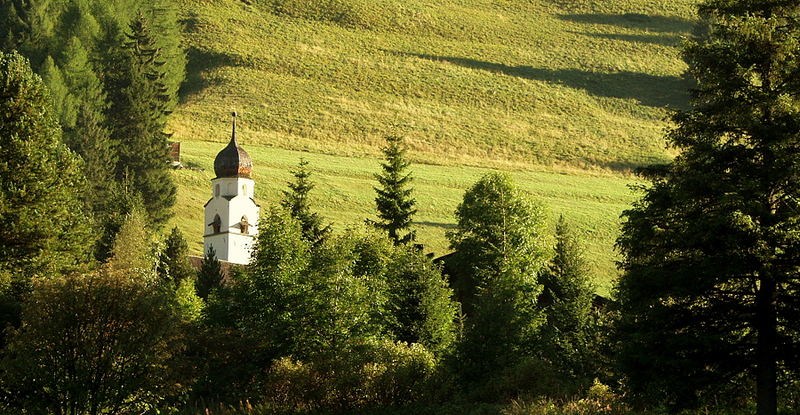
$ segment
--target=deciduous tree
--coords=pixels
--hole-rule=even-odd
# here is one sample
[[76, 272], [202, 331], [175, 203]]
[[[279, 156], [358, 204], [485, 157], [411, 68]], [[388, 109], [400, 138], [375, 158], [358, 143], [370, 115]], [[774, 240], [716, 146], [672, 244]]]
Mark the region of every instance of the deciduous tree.
[[460, 346], [459, 356], [462, 375], [470, 382], [487, 379], [489, 375], [534, 355], [534, 341], [545, 318], [536, 301], [542, 289], [536, 278], [544, 263], [546, 253], [543, 247], [543, 214], [541, 208], [527, 201], [514, 186], [508, 174], [491, 173], [482, 178], [466, 192], [463, 201], [456, 210], [458, 222], [457, 229], [448, 235], [455, 253], [454, 263], [459, 271], [454, 284], [459, 292], [466, 318], [465, 337]]

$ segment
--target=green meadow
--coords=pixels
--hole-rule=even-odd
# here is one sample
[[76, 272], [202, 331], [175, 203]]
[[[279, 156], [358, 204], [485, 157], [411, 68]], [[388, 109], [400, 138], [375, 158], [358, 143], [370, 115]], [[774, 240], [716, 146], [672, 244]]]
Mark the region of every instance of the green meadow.
[[613, 242], [618, 232], [619, 214], [636, 198], [628, 189], [631, 169], [649, 163], [667, 161], [674, 155], [663, 140], [670, 109], [686, 107], [688, 98], [678, 46], [694, 29], [693, 1], [583, 0], [179, 0], [189, 64], [180, 104], [168, 124], [175, 140], [183, 142], [185, 164], [203, 167], [206, 171], [178, 170], [175, 175], [180, 187], [175, 220], [191, 240], [194, 251], [201, 252], [201, 209], [208, 196], [213, 157], [229, 138], [229, 112], [240, 112], [241, 142], [255, 160], [257, 189], [263, 208], [275, 204], [301, 155], [310, 161], [317, 181], [316, 206], [338, 229], [360, 223], [374, 215], [373, 180], [384, 139], [390, 135], [406, 136], [413, 162], [419, 212], [416, 225], [421, 242], [435, 254], [447, 253], [446, 231], [454, 225], [453, 212], [465, 189], [490, 168], [510, 171], [523, 190], [548, 207], [552, 221], [562, 213], [578, 226], [601, 291], [606, 293], [615, 274]]

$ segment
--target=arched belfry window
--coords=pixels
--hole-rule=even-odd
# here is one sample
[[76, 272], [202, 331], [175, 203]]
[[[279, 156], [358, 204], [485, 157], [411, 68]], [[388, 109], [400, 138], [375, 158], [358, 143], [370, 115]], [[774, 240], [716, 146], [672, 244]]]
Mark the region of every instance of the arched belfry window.
[[212, 227], [213, 233], [220, 233], [221, 229], [221, 219], [219, 215], [215, 215], [214, 220], [208, 225]]
[[241, 233], [244, 234], [249, 234], [249, 227], [250, 225], [246, 216], [241, 217], [240, 225]]
[[247, 185], [245, 184], [242, 185], [242, 191], [241, 189], [242, 196], [247, 197], [248, 195], [247, 189]]
[[214, 196], [217, 197], [219, 197], [220, 193], [220, 186], [221, 185], [217, 184], [215, 186]]

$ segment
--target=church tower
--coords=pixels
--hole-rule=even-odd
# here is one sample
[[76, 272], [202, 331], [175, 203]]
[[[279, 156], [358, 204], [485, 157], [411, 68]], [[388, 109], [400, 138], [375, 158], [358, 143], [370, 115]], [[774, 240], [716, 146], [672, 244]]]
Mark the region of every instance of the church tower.
[[246, 151], [238, 145], [236, 134], [236, 112], [233, 116], [231, 140], [226, 147], [217, 154], [214, 163], [215, 178], [211, 182], [212, 196], [205, 206], [204, 252], [207, 253], [212, 246], [218, 259], [238, 264], [246, 264], [250, 262], [251, 252], [258, 230], [259, 207], [253, 199], [254, 189], [254, 182], [251, 178], [252, 161]]

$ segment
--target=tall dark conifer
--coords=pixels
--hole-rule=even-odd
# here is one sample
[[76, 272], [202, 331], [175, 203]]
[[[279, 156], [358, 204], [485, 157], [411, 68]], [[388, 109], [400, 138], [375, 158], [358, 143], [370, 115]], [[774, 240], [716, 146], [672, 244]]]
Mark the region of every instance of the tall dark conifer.
[[197, 295], [204, 300], [207, 300], [210, 294], [221, 285], [223, 278], [221, 264], [216, 255], [213, 245], [205, 254], [201, 263], [201, 267], [198, 273], [195, 285]]
[[280, 204], [288, 210], [292, 216], [300, 222], [302, 228], [302, 232], [305, 239], [315, 245], [320, 244], [330, 231], [330, 225], [323, 225], [323, 221], [320, 215], [312, 210], [310, 205], [309, 194], [311, 190], [315, 187], [314, 183], [310, 180], [311, 173], [308, 169], [308, 161], [301, 159], [297, 169], [292, 172], [295, 178], [294, 182], [288, 182], [289, 190], [283, 191], [283, 199]]
[[401, 137], [391, 136], [387, 138], [387, 145], [383, 150], [385, 161], [381, 164], [382, 172], [375, 176], [381, 186], [374, 189], [377, 194], [375, 201], [378, 212], [379, 221], [375, 222], [375, 226], [386, 231], [395, 244], [407, 243], [415, 239], [415, 233], [409, 230], [413, 216], [417, 211], [414, 207], [417, 201], [412, 197], [413, 189], [408, 186], [412, 180], [411, 174], [406, 172], [410, 164], [406, 157], [406, 147]]
[[590, 337], [590, 325], [594, 323], [592, 316], [592, 303], [594, 288], [590, 278], [588, 265], [584, 259], [581, 246], [573, 230], [561, 215], [556, 225], [554, 255], [538, 278], [543, 288], [539, 298], [539, 305], [545, 313], [546, 318], [538, 344], [545, 359], [553, 363], [563, 377], [568, 378], [577, 390], [583, 389], [597, 376], [594, 369], [598, 362], [592, 351], [597, 350], [598, 345], [590, 344], [594, 339]]
[[51, 277], [60, 273], [74, 271], [89, 261], [94, 235], [89, 228], [90, 215], [85, 212], [79, 198], [87, 189], [79, 159], [61, 142], [61, 132], [52, 112], [51, 102], [40, 78], [33, 74], [27, 60], [16, 53], [6, 54], [0, 52], [0, 329], [18, 322], [20, 300], [28, 293], [31, 278], [39, 276]]
[[627, 219], [618, 243], [622, 252], [624, 273], [618, 288], [622, 316], [620, 361], [630, 396], [676, 406], [700, 404], [728, 396], [740, 397], [754, 384], [758, 415], [776, 414], [779, 373], [797, 374], [800, 267], [800, 144], [800, 53], [800, 3], [793, 1], [708, 0], [699, 7], [711, 26], [707, 38], [687, 43], [683, 53], [690, 73], [696, 80], [691, 109], [677, 113], [673, 119], [676, 125], [667, 138], [681, 153], [671, 165], [653, 167], [644, 172], [653, 183], [646, 188], [643, 198], [624, 214]]
[[157, 227], [163, 225], [171, 215], [171, 207], [175, 204], [176, 188], [168, 169], [168, 136], [164, 131], [169, 106], [171, 99], [168, 89], [164, 83], [163, 61], [160, 54], [160, 50], [144, 16], [139, 14], [130, 24], [126, 42], [113, 61], [110, 118], [113, 123], [112, 138], [119, 143], [119, 162], [117, 168], [118, 178], [127, 173], [131, 175], [134, 188], [141, 193], [151, 224]]
[[188, 244], [178, 228], [175, 226], [165, 240], [165, 244], [164, 249], [160, 256], [157, 271], [160, 277], [165, 280], [174, 283], [176, 287], [185, 279], [194, 279], [195, 272], [188, 260]]

